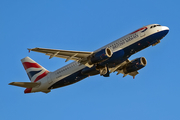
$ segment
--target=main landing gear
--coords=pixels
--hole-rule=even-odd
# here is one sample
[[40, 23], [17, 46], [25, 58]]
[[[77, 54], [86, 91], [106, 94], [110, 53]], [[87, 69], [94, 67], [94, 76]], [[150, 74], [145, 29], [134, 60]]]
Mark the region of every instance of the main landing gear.
[[96, 69], [99, 70], [101, 76], [108, 77], [109, 77], [110, 74], [109, 69], [106, 65], [105, 68], [103, 65], [103, 67], [98, 65], [97, 67], [96, 65]]

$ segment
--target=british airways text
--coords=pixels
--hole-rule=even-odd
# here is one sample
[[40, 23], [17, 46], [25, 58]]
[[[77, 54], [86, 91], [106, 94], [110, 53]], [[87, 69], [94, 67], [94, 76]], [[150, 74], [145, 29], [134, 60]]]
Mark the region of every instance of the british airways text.
[[125, 38], [118, 42], [115, 42], [117, 43], [113, 45], [112, 48], [114, 49], [118, 48], [128, 42], [138, 37], [139, 37], [137, 33], [135, 34], [134, 34], [126, 38]]

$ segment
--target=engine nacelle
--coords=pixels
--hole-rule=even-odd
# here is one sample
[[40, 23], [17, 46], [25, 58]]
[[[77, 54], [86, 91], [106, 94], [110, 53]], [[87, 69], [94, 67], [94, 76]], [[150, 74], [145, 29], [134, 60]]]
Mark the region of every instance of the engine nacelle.
[[125, 68], [123, 70], [125, 74], [136, 71], [146, 66], [147, 62], [145, 58], [144, 57], [140, 57], [140, 58], [135, 59], [131, 61], [131, 62], [127, 64]]
[[97, 63], [102, 62], [108, 59], [112, 56], [113, 53], [110, 48], [106, 48], [104, 49], [103, 49], [95, 53], [90, 59], [89, 63], [90, 65], [93, 64]]
[[95, 66], [90, 68], [88, 67], [84, 68], [81, 72], [82, 75], [91, 75], [91, 76], [99, 74], [99, 71], [97, 71]]

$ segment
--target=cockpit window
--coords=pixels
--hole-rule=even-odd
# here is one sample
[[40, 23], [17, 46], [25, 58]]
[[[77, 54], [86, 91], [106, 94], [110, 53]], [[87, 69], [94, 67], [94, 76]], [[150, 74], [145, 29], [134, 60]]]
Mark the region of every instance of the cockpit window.
[[149, 28], [153, 28], [157, 26], [162, 26], [160, 25], [154, 25]]

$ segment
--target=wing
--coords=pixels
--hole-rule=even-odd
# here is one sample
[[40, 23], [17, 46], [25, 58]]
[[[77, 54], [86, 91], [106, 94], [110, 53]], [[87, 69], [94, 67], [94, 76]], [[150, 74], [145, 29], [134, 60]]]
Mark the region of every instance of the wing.
[[55, 49], [39, 48], [35, 48], [31, 49], [27, 49], [30, 51], [34, 51], [37, 52], [44, 53], [49, 56], [50, 56], [49, 59], [54, 58], [52, 57], [57, 57], [66, 59], [65, 63], [66, 62], [70, 60], [74, 60], [89, 67], [90, 67], [92, 66], [88, 64], [88, 57], [93, 54], [93, 52], [89, 52], [77, 51], [61, 50]]
[[127, 65], [130, 61], [128, 58], [127, 60], [123, 62], [115, 67], [110, 69], [110, 73], [115, 72], [115, 71], [123, 69], [125, 65]]
[[122, 75], [123, 73], [123, 77], [127, 76], [128, 75], [133, 76], [133, 79], [138, 73], [139, 75], [138, 71], [131, 72], [129, 73], [125, 73], [123, 69], [124, 69], [124, 66], [125, 68], [127, 64], [131, 62], [128, 58], [127, 60], [122, 63], [119, 65], [115, 67], [110, 69], [110, 73], [117, 71], [117, 75], [121, 73]]
[[22, 87], [29, 88], [35, 87], [41, 84], [39, 83], [35, 82], [37, 83], [33, 82], [12, 82], [8, 84], [11, 85]]

